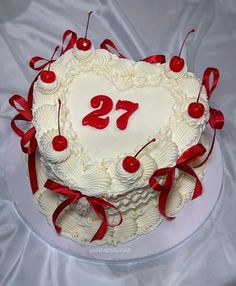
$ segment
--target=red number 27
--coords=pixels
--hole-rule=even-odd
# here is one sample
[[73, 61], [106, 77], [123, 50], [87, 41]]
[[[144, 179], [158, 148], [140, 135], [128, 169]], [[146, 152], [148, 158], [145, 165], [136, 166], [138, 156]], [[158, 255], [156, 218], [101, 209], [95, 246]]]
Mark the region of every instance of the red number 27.
[[[109, 116], [104, 117], [100, 117], [106, 115], [113, 110], [113, 102], [111, 98], [105, 95], [98, 95], [94, 97], [93, 97], [90, 102], [91, 106], [92, 107], [97, 109], [87, 115], [82, 119], [82, 125], [86, 126], [87, 125], [88, 125], [97, 129], [102, 129], [106, 128], [109, 124], [110, 120]], [[121, 130], [125, 130], [127, 127], [128, 121], [132, 114], [137, 110], [139, 106], [138, 103], [134, 103], [130, 101], [124, 100], [119, 100], [116, 104], [116, 110], [125, 110], [126, 112], [120, 116], [117, 120], [117, 127]]]

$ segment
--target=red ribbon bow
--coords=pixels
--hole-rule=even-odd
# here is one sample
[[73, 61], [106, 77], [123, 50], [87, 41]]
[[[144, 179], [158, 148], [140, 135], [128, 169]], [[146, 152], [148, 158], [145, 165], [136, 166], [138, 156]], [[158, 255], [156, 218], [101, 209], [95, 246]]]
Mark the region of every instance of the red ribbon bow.
[[[62, 46], [60, 54], [60, 56], [70, 49], [73, 48], [76, 43], [77, 39], [77, 34], [74, 32], [70, 30], [68, 30], [64, 32], [62, 39]], [[29, 64], [31, 68], [37, 71], [41, 71], [42, 70], [48, 65], [54, 62], [55, 60], [50, 59], [50, 60], [37, 56], [36, 56], [32, 58], [31, 59], [29, 63]], [[58, 45], [54, 50], [53, 56], [55, 54], [59, 47]], [[67, 44], [66, 47], [63, 47], [67, 39], [69, 39]], [[40, 62], [44, 62], [38, 66], [35, 65], [38, 63]]]
[[[150, 178], [149, 181], [150, 186], [156, 191], [160, 191], [159, 201], [159, 205], [158, 203], [160, 213], [165, 217], [170, 220], [176, 217], [171, 217], [166, 214], [166, 205], [168, 197], [175, 179], [175, 169], [177, 168], [182, 171], [188, 174], [196, 179], [196, 182], [193, 195], [192, 200], [196, 198], [202, 194], [202, 186], [201, 182], [198, 178], [197, 175], [193, 169], [189, 164], [197, 160], [205, 154], [206, 150], [202, 144], [196, 144], [185, 151], [178, 159], [175, 166], [171, 167], [168, 167], [156, 170]], [[163, 185], [159, 184], [157, 178], [162, 177], [165, 176], [165, 180]]]
[[[216, 87], [219, 80], [220, 75], [218, 69], [210, 67], [208, 67], [204, 72], [203, 76], [202, 81], [204, 84], [206, 91], [208, 99], [212, 96], [212, 94]], [[210, 109], [210, 117], [209, 122], [210, 126], [214, 129], [222, 129], [224, 125], [224, 117], [222, 112], [218, 110], [211, 108]], [[211, 85], [210, 83], [210, 79], [212, 74], [213, 78], [213, 81]]]
[[[97, 231], [91, 240], [92, 241], [97, 240], [101, 240], [105, 236], [108, 226], [113, 227], [120, 225], [122, 222], [122, 216], [120, 211], [115, 206], [108, 202], [100, 198], [93, 197], [87, 196], [78, 191], [73, 190], [68, 187], [62, 185], [49, 179], [48, 179], [44, 186], [48, 189], [54, 192], [62, 195], [68, 197], [68, 198], [59, 205], [55, 210], [52, 216], [52, 220], [55, 228], [58, 233], [61, 233], [62, 228], [58, 226], [56, 222], [58, 217], [65, 207], [80, 200], [82, 197], [86, 198], [90, 206], [95, 212], [96, 214], [102, 221]], [[107, 219], [106, 212], [104, 207], [110, 207], [115, 209], [119, 212], [120, 220], [118, 224], [114, 225], [109, 224]]]
[[[100, 48], [103, 49], [108, 50], [106, 51], [112, 52], [110, 48], [110, 47], [114, 49], [116, 51], [120, 58], [121, 58], [125, 59], [126, 57], [122, 54], [119, 51], [117, 47], [114, 42], [109, 39], [105, 39], [100, 45]], [[165, 57], [164, 55], [152, 55], [140, 60], [141, 61], [149, 62], [151, 64], [160, 63], [162, 64], [166, 62]]]
[[[31, 108], [29, 104], [24, 98], [19, 95], [13, 95], [9, 100], [10, 105], [18, 111], [19, 113], [12, 119], [11, 124], [12, 129], [21, 137], [21, 147], [23, 152], [29, 155], [28, 160], [29, 174], [32, 191], [34, 193], [38, 190], [37, 177], [35, 163], [35, 154], [37, 147], [37, 141], [35, 137], [36, 131], [34, 127], [31, 128], [25, 132], [16, 125], [16, 121], [23, 121], [30, 122], [32, 119], [32, 113]], [[17, 105], [21, 107], [23, 108], [21, 109], [20, 109]]]
[[[206, 157], [201, 163], [194, 167], [200, 167], [205, 164], [205, 163], [209, 158], [213, 150], [214, 145], [216, 136], [216, 129], [222, 129], [224, 125], [224, 117], [223, 113], [219, 110], [210, 107], [209, 112], [210, 110], [210, 114], [209, 123], [212, 129], [214, 129], [214, 133], [211, 146], [209, 151]], [[203, 76], [202, 81], [204, 84], [208, 98], [209, 100], [218, 83], [220, 75], [218, 69], [216, 68], [208, 67], [204, 72]], [[213, 79], [212, 84], [210, 84], [211, 76], [212, 74]]]

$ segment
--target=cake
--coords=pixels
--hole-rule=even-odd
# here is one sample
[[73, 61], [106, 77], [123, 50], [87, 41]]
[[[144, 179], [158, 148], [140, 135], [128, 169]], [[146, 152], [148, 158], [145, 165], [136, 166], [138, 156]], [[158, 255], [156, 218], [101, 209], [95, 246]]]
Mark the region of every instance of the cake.
[[[19, 113], [12, 119], [12, 128], [21, 138], [22, 151], [28, 155], [29, 177], [33, 195], [38, 210], [44, 214], [48, 221], [57, 232], [74, 240], [81, 244], [114, 244], [126, 242], [138, 236], [152, 231], [165, 220], [172, 220], [186, 202], [196, 198], [202, 194], [202, 180], [207, 168], [207, 162], [213, 147], [215, 136], [215, 130], [223, 127], [223, 116], [221, 112], [209, 106], [209, 98], [217, 84], [219, 76], [218, 70], [214, 68], [207, 68], [201, 81], [192, 73], [187, 71], [187, 65], [181, 57], [177, 56], [166, 62], [164, 56], [157, 55], [138, 61], [127, 59], [120, 53], [113, 42], [106, 40], [102, 43], [100, 49], [96, 49], [86, 37], [77, 39], [76, 33], [68, 30], [63, 34], [63, 43], [59, 58], [53, 60], [58, 47], [49, 61], [36, 56], [30, 60], [30, 66], [34, 69], [40, 71], [30, 87], [27, 100], [18, 95], [12, 97], [9, 102]], [[211, 144], [204, 133], [209, 122], [214, 131], [214, 136]], [[25, 120], [31, 125], [25, 132], [17, 126], [17, 120]], [[116, 49], [117, 53], [110, 52], [110, 48]], [[213, 75], [213, 84], [209, 83]], [[38, 66], [41, 60], [45, 62]]]

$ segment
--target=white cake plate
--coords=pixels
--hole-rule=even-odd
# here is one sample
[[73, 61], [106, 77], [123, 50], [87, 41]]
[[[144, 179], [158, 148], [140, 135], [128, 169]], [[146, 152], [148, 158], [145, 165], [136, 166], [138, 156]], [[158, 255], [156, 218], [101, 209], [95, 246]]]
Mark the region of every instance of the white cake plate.
[[155, 230], [145, 235], [139, 236], [132, 241], [114, 246], [105, 245], [97, 246], [84, 246], [79, 244], [68, 238], [58, 235], [52, 227], [47, 222], [46, 217], [38, 211], [33, 200], [28, 178], [26, 174], [26, 164], [19, 143], [19, 137], [12, 133], [9, 139], [9, 142], [5, 156], [5, 176], [9, 192], [15, 205], [17, 212], [25, 224], [44, 241], [50, 244], [50, 245], [70, 254], [86, 260], [91, 260], [95, 262], [102, 262], [119, 263], [134, 260], [138, 262], [147, 259], [151, 259], [171, 249], [184, 241], [195, 233], [206, 220], [208, 218], [217, 202], [220, 194], [223, 177], [223, 168], [220, 148], [218, 142], [216, 141], [212, 155], [209, 160], [208, 169], [203, 181], [203, 194], [197, 199], [186, 204], [182, 210], [178, 213], [175, 220], [171, 221], [165, 221]]

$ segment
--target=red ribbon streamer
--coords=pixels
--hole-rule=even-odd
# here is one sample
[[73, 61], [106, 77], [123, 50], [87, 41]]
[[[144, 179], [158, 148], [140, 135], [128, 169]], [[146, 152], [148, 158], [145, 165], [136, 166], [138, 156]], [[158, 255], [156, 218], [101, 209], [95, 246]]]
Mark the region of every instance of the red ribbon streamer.
[[[108, 50], [106, 51], [112, 52], [112, 49], [111, 51], [110, 47], [114, 49], [116, 51], [120, 58], [121, 58], [125, 59], [126, 57], [121, 53], [119, 51], [117, 47], [114, 42], [109, 39], [105, 39], [100, 45], [100, 48], [103, 49]], [[147, 57], [139, 61], [144, 61], [149, 63], [151, 64], [160, 63], [162, 64], [166, 62], [165, 57], [164, 55], [154, 55]]]
[[31, 83], [28, 93], [28, 97], [27, 99], [29, 107], [32, 108], [33, 100], [33, 96], [34, 84], [37, 80], [40, 74], [40, 72], [35, 78], [33, 82]]
[[224, 125], [224, 116], [223, 114], [220, 110], [214, 109], [210, 107], [210, 114], [209, 123], [211, 127], [211, 128], [216, 129], [222, 129]]
[[[78, 201], [82, 198], [86, 198], [90, 206], [95, 212], [96, 214], [102, 221], [97, 231], [91, 240], [92, 241], [97, 240], [101, 240], [105, 236], [108, 226], [113, 227], [120, 225], [122, 222], [122, 216], [120, 211], [115, 206], [108, 202], [100, 198], [93, 197], [87, 196], [78, 191], [73, 190], [68, 187], [62, 185], [49, 179], [48, 179], [44, 186], [48, 189], [54, 192], [62, 195], [68, 197], [68, 198], [59, 205], [55, 210], [52, 216], [52, 220], [55, 228], [58, 233], [60, 233], [62, 229], [56, 222], [58, 217], [63, 210], [69, 205]], [[120, 220], [118, 224], [114, 225], [109, 224], [107, 219], [106, 212], [104, 207], [110, 207], [115, 209], [119, 212]]]
[[[171, 217], [166, 214], [166, 205], [168, 197], [175, 179], [175, 169], [177, 168], [182, 171], [188, 174], [196, 179], [196, 182], [193, 195], [192, 200], [196, 198], [202, 194], [202, 185], [195, 172], [189, 164], [195, 161], [205, 154], [206, 150], [202, 144], [196, 144], [185, 151], [178, 159], [175, 166], [171, 167], [164, 168], [156, 170], [150, 178], [149, 181], [150, 186], [156, 191], [160, 191], [159, 201], [159, 205], [158, 203], [160, 213], [165, 217], [170, 220], [174, 219], [176, 217]], [[164, 176], [165, 176], [165, 180], [163, 185], [159, 184], [157, 179]]]
[[[216, 129], [222, 129], [224, 125], [224, 116], [222, 112], [220, 110], [214, 109], [210, 107], [210, 114], [209, 123], [212, 129], [214, 129], [214, 132], [210, 149], [206, 157], [201, 163], [196, 166], [195, 167], [195, 168], [200, 167], [206, 163], [212, 153], [215, 142], [216, 134]], [[220, 74], [217, 68], [208, 67], [204, 72], [202, 80], [204, 84], [208, 98], [209, 100], [218, 83]], [[213, 80], [212, 84], [210, 84], [210, 80], [212, 74]]]
[[[216, 87], [219, 80], [219, 75], [220, 77], [219, 70], [216, 68], [208, 67], [204, 72], [203, 76], [202, 81], [203, 82], [207, 93], [208, 99], [210, 98], [213, 92]], [[210, 87], [210, 82], [211, 74], [213, 77], [213, 81], [211, 86]]]
[[[37, 71], [41, 71], [42, 70], [48, 65], [51, 63], [52, 63], [56, 60], [49, 60], [38, 56], [34, 56], [36, 57], [31, 58], [29, 64], [31, 68]], [[44, 62], [44, 63], [38, 66], [36, 66], [37, 63], [41, 61]]]
[[100, 48], [103, 49], [104, 49], [112, 53], [112, 51], [108, 48], [110, 47], [114, 49], [118, 54], [120, 58], [125, 58], [123, 59], [127, 58], [122, 54], [119, 51], [114, 42], [109, 39], [106, 39], [100, 44]]
[[[19, 112], [26, 121], [31, 121], [33, 117], [32, 118], [32, 113], [31, 109], [28, 104], [28, 103], [22, 96], [18, 95], [13, 95], [9, 100], [10, 105]], [[18, 107], [17, 106], [23, 107], [21, 109]]]
[[[16, 125], [16, 121], [25, 121], [30, 122], [32, 119], [32, 112], [30, 107], [28, 103], [24, 98], [19, 95], [13, 95], [9, 100], [10, 105], [18, 111], [19, 113], [12, 119], [11, 124], [12, 129], [21, 137], [21, 147], [24, 153], [29, 154], [30, 154], [34, 153], [37, 147], [37, 142], [35, 136], [36, 131], [34, 127], [30, 128], [29, 130], [25, 132]], [[16, 105], [18, 105], [23, 108], [21, 109]]]
[[224, 116], [222, 112], [218, 110], [211, 108], [210, 109], [210, 116], [209, 123], [212, 129], [214, 129], [214, 132], [211, 146], [209, 151], [206, 157], [201, 163], [194, 167], [196, 168], [200, 167], [206, 163], [206, 162], [209, 158], [213, 150], [214, 145], [216, 136], [216, 129], [222, 129], [224, 125]]
[[35, 152], [31, 154], [28, 154], [28, 164], [29, 176], [31, 188], [33, 194], [37, 192], [38, 190], [37, 171], [36, 173], [36, 161], [35, 163], [36, 157], [36, 149]]
[[[21, 137], [21, 147], [23, 152], [29, 155], [28, 158], [28, 162], [30, 182], [32, 191], [34, 193], [38, 190], [37, 177], [35, 163], [35, 154], [37, 147], [37, 141], [35, 137], [36, 131], [34, 127], [31, 128], [25, 132], [16, 125], [16, 121], [23, 121], [30, 122], [32, 119], [32, 113], [31, 108], [29, 104], [24, 98], [19, 95], [13, 95], [9, 100], [10, 105], [18, 111], [19, 113], [12, 119], [11, 124], [12, 129]], [[19, 106], [23, 108], [21, 108], [17, 107]]]
[[162, 64], [166, 62], [165, 56], [160, 54], [158, 54], [156, 55], [148, 56], [148, 57], [141, 60], [142, 61], [149, 62], [147, 63], [154, 64], [158, 63]]

